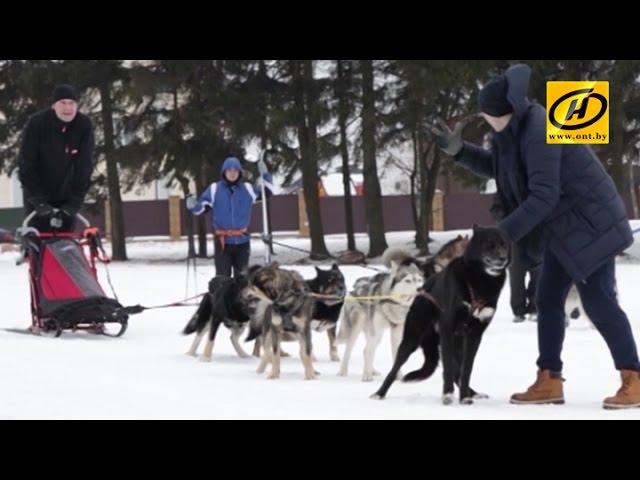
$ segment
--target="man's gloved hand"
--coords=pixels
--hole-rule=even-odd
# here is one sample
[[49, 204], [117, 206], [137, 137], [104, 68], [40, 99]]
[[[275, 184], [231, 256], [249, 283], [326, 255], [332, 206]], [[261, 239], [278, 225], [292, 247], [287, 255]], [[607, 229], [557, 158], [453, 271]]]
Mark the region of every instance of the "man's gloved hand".
[[440, 149], [449, 155], [454, 156], [458, 154], [463, 149], [462, 131], [467, 124], [464, 122], [458, 122], [455, 126], [453, 130], [451, 130], [445, 121], [440, 118], [436, 120], [437, 125], [430, 125], [429, 129], [435, 137], [436, 142]]
[[192, 195], [188, 195], [185, 200], [186, 202], [186, 206], [188, 210], [193, 210], [197, 204], [197, 202], [196, 198]]
[[50, 204], [43, 202], [35, 205], [34, 208], [35, 211], [37, 216], [42, 217], [47, 217], [51, 216], [54, 212], [54, 209]]

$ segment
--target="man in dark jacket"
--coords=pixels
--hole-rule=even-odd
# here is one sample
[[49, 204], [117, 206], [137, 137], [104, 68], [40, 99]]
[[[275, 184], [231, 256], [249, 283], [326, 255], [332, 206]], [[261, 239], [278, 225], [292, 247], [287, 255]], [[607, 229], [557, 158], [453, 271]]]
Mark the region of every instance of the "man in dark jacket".
[[59, 84], [53, 91], [52, 107], [39, 112], [30, 117], [23, 131], [19, 159], [19, 177], [23, 187], [26, 215], [36, 211], [36, 217], [30, 224], [40, 230], [72, 231], [75, 217], [82, 206], [90, 185], [90, 181], [94, 166], [94, 135], [92, 123], [86, 115], [78, 112], [77, 95], [72, 86]]
[[640, 366], [636, 346], [627, 316], [618, 304], [615, 292], [615, 257], [634, 242], [625, 208], [612, 180], [591, 148], [585, 145], [554, 145], [546, 143], [546, 109], [526, 98], [531, 70], [527, 65], [515, 65], [486, 84], [479, 94], [480, 113], [495, 131], [490, 151], [462, 140], [462, 123], [452, 130], [442, 121], [432, 130], [440, 147], [462, 165], [480, 175], [496, 179], [497, 186], [508, 212], [499, 225], [506, 236], [520, 247], [526, 262], [543, 251], [543, 262], [537, 289], [539, 366], [537, 381], [525, 392], [512, 395], [510, 402], [520, 404], [547, 403], [564, 403], [561, 352], [565, 333], [564, 318], [564, 303], [572, 282], [577, 285], [585, 310], [607, 343], [616, 368], [620, 370], [623, 384], [615, 396], [605, 399], [603, 406], [607, 408], [640, 407]]

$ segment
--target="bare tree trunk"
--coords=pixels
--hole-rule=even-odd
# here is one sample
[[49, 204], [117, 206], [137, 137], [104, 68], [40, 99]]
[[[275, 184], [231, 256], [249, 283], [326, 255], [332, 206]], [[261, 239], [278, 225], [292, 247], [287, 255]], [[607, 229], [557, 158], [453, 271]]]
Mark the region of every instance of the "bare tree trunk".
[[[207, 236], [206, 219], [204, 214], [198, 216], [196, 224], [198, 240], [198, 252], [197, 256], [201, 258], [207, 258]], [[195, 180], [199, 192], [203, 192], [207, 186], [204, 177], [204, 173], [200, 170]]]
[[415, 230], [415, 240], [416, 248], [420, 249], [424, 248], [421, 242], [420, 230], [421, 232], [420, 223], [419, 210], [418, 206], [419, 199], [416, 198], [416, 181], [418, 176], [420, 160], [417, 138], [417, 131], [415, 128], [412, 134], [413, 151], [414, 157], [413, 168], [409, 178], [410, 178], [410, 190], [411, 208], [412, 218]]
[[[196, 258], [194, 235], [194, 215], [187, 209], [185, 204], [184, 209], [184, 216], [187, 228], [188, 250], [188, 258]], [[181, 138], [182, 132], [182, 119], [180, 115], [180, 111], [178, 97], [178, 86], [174, 84], [173, 95], [173, 112], [175, 124], [174, 134], [176, 135], [176, 141]], [[174, 176], [177, 179], [183, 191], [185, 200], [190, 194], [190, 182], [188, 178], [180, 172], [175, 171]]]
[[311, 84], [313, 80], [312, 67], [312, 62], [308, 60], [302, 61], [293, 60], [290, 62], [294, 80], [293, 85], [297, 122], [298, 135], [302, 160], [303, 190], [311, 238], [311, 258], [318, 259], [325, 259], [329, 253], [326, 247], [321, 219], [318, 192], [319, 183], [316, 144], [315, 140], [316, 130], [316, 124], [312, 110], [314, 97]]
[[622, 63], [616, 61], [611, 82], [611, 112], [610, 116], [611, 122], [611, 140], [612, 144], [611, 155], [611, 164], [609, 171], [616, 185], [619, 192], [623, 192], [626, 187], [624, 180], [625, 174], [623, 161], [625, 149], [624, 132], [625, 117], [624, 108], [623, 74], [622, 70], [624, 67]]
[[112, 257], [114, 260], [123, 261], [127, 260], [123, 207], [122, 199], [120, 189], [118, 166], [114, 154], [115, 146], [113, 120], [113, 111], [111, 95], [110, 78], [105, 74], [99, 88], [101, 99], [101, 112], [104, 134], [104, 145], [107, 168], [107, 179], [110, 204], [111, 226]]
[[441, 162], [441, 152], [430, 144], [426, 149], [427, 154], [425, 158], [429, 158], [429, 154], [433, 159], [430, 167], [427, 168], [427, 190], [425, 198], [425, 207], [427, 214], [427, 220], [425, 230], [425, 237], [427, 242], [426, 253], [429, 254], [429, 247], [430, 233], [433, 221], [433, 202], [439, 174]]
[[342, 160], [342, 169], [344, 193], [345, 211], [345, 219], [348, 245], [347, 243], [347, 249], [351, 251], [356, 250], [351, 191], [350, 168], [349, 161], [347, 127], [346, 128], [349, 111], [349, 107], [346, 96], [346, 81], [344, 69], [344, 61], [337, 59], [337, 80], [336, 91], [339, 103], [339, 116], [338, 120], [340, 133], [340, 148]]
[[[188, 251], [188, 258], [192, 258], [196, 257], [194, 235], [194, 217], [192, 213], [186, 209], [185, 205], [185, 220], [187, 227]], [[186, 198], [190, 195], [189, 180], [188, 178], [178, 173], [173, 174], [180, 184], [183, 191], [184, 197]]]
[[362, 74], [362, 123], [363, 167], [365, 198], [365, 206], [370, 244], [368, 258], [380, 256], [388, 247], [385, 236], [382, 195], [377, 170], [376, 147], [376, 120], [373, 64], [372, 60], [361, 60]]
[[428, 245], [429, 216], [428, 207], [428, 175], [427, 158], [428, 152], [425, 151], [423, 133], [419, 130], [417, 135], [418, 143], [419, 164], [420, 194], [418, 232], [418, 246], [420, 254], [425, 255], [429, 252]]
[[[633, 162], [631, 157], [629, 157], [628, 162], [628, 175], [630, 196], [632, 205], [633, 215], [635, 219], [639, 218], [638, 205], [638, 199], [636, 194], [635, 179], [633, 167]], [[638, 151], [636, 148], [636, 152]]]
[[[269, 104], [266, 91], [264, 88], [259, 98], [259, 109], [261, 117], [261, 131], [260, 135], [261, 139], [261, 149], [264, 151], [268, 146], [268, 112]], [[271, 237], [273, 227], [271, 205], [265, 198], [261, 201], [265, 201], [267, 206], [267, 211], [268, 233]], [[264, 60], [259, 60], [259, 78], [264, 82], [267, 78], [267, 72]], [[267, 247], [269, 249], [271, 256], [275, 255], [273, 245], [271, 242]]]

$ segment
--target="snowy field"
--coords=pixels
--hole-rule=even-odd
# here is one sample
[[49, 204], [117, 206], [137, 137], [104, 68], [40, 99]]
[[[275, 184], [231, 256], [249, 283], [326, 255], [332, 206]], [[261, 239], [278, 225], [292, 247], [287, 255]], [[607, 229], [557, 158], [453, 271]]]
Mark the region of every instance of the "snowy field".
[[[640, 409], [629, 411], [605, 411], [600, 408], [603, 398], [616, 392], [620, 382], [602, 338], [582, 320], [573, 321], [566, 336], [564, 355], [565, 406], [516, 406], [508, 404], [510, 394], [525, 389], [535, 379], [537, 347], [536, 323], [513, 324], [507, 284], [502, 294], [496, 317], [484, 336], [472, 377], [472, 387], [491, 396], [468, 406], [441, 404], [442, 368], [428, 381], [416, 384], [395, 383], [384, 402], [369, 399], [383, 378], [367, 383], [361, 382], [363, 338], [355, 347], [349, 377], [337, 377], [338, 364], [329, 361], [326, 334], [314, 333], [315, 367], [322, 375], [315, 381], [305, 381], [296, 343], [284, 345], [292, 357], [283, 359], [281, 379], [269, 380], [255, 372], [259, 360], [237, 358], [224, 326], [219, 331], [211, 364], [185, 355], [192, 339], [179, 334], [194, 308], [176, 308], [150, 311], [131, 318], [129, 329], [122, 338], [116, 339], [79, 333], [66, 333], [59, 339], [30, 336], [0, 331], [0, 377], [3, 386], [0, 401], [0, 419], [68, 418], [145, 419], [482, 419], [640, 419]], [[111, 275], [122, 304], [158, 305], [182, 299], [185, 295], [186, 267], [186, 242], [157, 241], [133, 241], [128, 248], [132, 262], [111, 264]], [[3, 305], [0, 328], [26, 327], [29, 323], [29, 295], [26, 265], [15, 267], [15, 252], [0, 253], [0, 296]], [[640, 235], [637, 242], [617, 264], [621, 303], [630, 316], [636, 338], [640, 340]], [[306, 278], [313, 277], [313, 266], [297, 263], [305, 254], [276, 247], [276, 260], [298, 270]], [[375, 367], [385, 374], [391, 364], [390, 342], [387, 334], [377, 351]], [[213, 273], [213, 260], [198, 260], [198, 291], [204, 290]], [[375, 274], [373, 270], [349, 266], [342, 267], [349, 287], [360, 277]], [[387, 238], [391, 246], [410, 246], [414, 233], [390, 233]], [[328, 248], [335, 253], [345, 249], [345, 236], [326, 236]], [[432, 250], [459, 232], [435, 232]], [[284, 235], [276, 240], [307, 249], [308, 241]], [[256, 239], [253, 243], [252, 264], [262, 261], [262, 243]], [[422, 363], [419, 351], [402, 370], [406, 372]], [[358, 248], [367, 251], [366, 237], [357, 236]], [[195, 293], [194, 279], [191, 274], [189, 294]], [[109, 290], [102, 272], [102, 285]]]

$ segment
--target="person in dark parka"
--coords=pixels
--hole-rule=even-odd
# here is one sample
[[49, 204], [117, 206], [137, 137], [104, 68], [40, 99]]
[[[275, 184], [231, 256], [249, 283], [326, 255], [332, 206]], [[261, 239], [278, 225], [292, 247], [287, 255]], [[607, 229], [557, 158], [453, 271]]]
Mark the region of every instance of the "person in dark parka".
[[615, 257], [634, 242], [624, 205], [612, 180], [589, 145], [558, 145], [546, 143], [546, 112], [542, 106], [528, 99], [527, 95], [531, 69], [526, 65], [513, 65], [502, 74], [491, 79], [479, 93], [480, 114], [491, 126], [494, 131], [491, 151], [462, 140], [463, 123], [458, 123], [452, 131], [442, 119], [432, 130], [441, 149], [453, 156], [456, 162], [480, 175], [495, 179], [506, 214], [498, 225], [508, 238], [520, 248], [522, 262], [528, 266], [541, 254], [543, 259], [536, 295], [539, 352], [537, 381], [525, 392], [512, 395], [511, 402], [517, 404], [564, 403], [561, 352], [565, 333], [564, 306], [567, 294], [572, 284], [576, 284], [586, 311], [607, 344], [616, 368], [621, 372], [622, 386], [615, 396], [605, 399], [603, 406], [607, 408], [640, 407], [640, 364], [629, 320], [617, 301], [615, 290]]
[[62, 84], [54, 89], [51, 107], [41, 111], [30, 117], [23, 131], [18, 161], [19, 177], [23, 187], [26, 215], [36, 211], [36, 217], [31, 224], [40, 230], [72, 231], [76, 213], [80, 210], [90, 186], [91, 177], [94, 167], [94, 150], [95, 144], [93, 126], [88, 116], [78, 112], [77, 95], [73, 87]]

